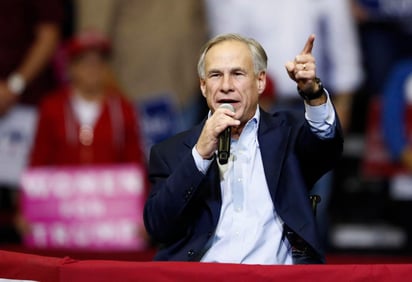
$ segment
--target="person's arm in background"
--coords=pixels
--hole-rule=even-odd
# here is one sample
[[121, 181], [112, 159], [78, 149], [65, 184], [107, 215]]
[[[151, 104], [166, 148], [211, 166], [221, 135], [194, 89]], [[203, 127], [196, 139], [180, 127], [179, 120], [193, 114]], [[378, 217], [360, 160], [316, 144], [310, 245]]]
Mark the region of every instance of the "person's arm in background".
[[345, 0], [332, 1], [326, 0], [317, 3], [322, 6], [323, 15], [326, 19], [327, 37], [325, 41], [326, 45], [327, 55], [330, 61], [330, 71], [329, 75], [331, 86], [325, 81], [326, 87], [330, 89], [334, 93], [332, 99], [340, 120], [343, 131], [347, 132], [350, 127], [353, 96], [362, 83], [364, 75], [361, 59], [361, 52], [354, 18], [351, 12], [351, 7], [349, 1]]
[[27, 83], [30, 83], [35, 77], [49, 62], [55, 51], [59, 41], [60, 35], [60, 28], [57, 24], [53, 23], [43, 23], [36, 26], [35, 39], [32, 45], [19, 68], [15, 72], [21, 75]]
[[408, 169], [412, 171], [412, 148], [408, 145], [408, 141], [406, 129], [408, 127], [406, 119], [406, 113], [407, 103], [405, 95], [405, 86], [412, 73], [412, 61], [407, 61], [397, 65], [392, 72], [387, 81], [383, 92], [382, 101], [382, 122], [383, 138], [393, 160], [402, 162]]
[[[43, 23], [36, 26], [35, 38], [24, 59], [20, 65], [11, 75], [14, 75], [14, 79], [21, 80], [25, 85], [29, 84], [37, 75], [49, 62], [55, 51], [59, 40], [60, 31], [58, 25], [54, 23]], [[9, 109], [17, 102], [19, 93], [15, 93], [17, 88], [15, 90], [10, 84], [10, 80], [8, 81], [0, 81], [0, 115], [4, 114]], [[15, 78], [17, 74], [19, 77]]]

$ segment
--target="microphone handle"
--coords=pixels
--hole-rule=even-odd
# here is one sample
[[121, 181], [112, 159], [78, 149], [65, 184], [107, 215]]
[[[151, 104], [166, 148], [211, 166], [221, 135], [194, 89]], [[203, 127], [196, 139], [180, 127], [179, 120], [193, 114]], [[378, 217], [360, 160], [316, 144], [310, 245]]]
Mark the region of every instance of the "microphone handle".
[[230, 155], [231, 132], [231, 127], [227, 127], [219, 136], [218, 151], [218, 159], [220, 164], [222, 165], [227, 163]]

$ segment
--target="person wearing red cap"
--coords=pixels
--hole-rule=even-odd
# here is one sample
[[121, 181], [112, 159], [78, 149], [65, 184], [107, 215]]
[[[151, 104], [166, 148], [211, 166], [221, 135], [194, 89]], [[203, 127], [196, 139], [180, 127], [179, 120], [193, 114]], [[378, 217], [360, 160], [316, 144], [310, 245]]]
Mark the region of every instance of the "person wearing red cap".
[[[139, 130], [134, 108], [118, 89], [111, 86], [108, 82], [109, 67], [107, 62], [110, 55], [110, 42], [100, 34], [88, 31], [79, 34], [69, 40], [65, 46], [68, 60], [67, 70], [69, 77], [68, 82], [46, 96], [39, 106], [39, 115], [37, 128], [31, 153], [29, 165], [33, 167], [42, 166], [73, 166], [119, 164], [138, 164], [145, 172], [146, 166]], [[20, 234], [30, 231], [30, 226], [22, 214], [18, 213], [15, 218], [16, 227]]]
[[69, 84], [61, 87], [46, 97], [40, 105], [38, 126], [31, 155], [30, 164], [34, 166], [53, 165], [74, 165], [120, 163], [137, 163], [144, 166], [145, 162], [135, 112], [131, 104], [125, 99], [120, 91], [108, 85], [107, 80], [109, 71], [107, 60], [110, 54], [110, 43], [106, 38], [95, 32], [88, 31], [79, 34], [67, 42], [66, 49], [69, 63], [68, 68]]

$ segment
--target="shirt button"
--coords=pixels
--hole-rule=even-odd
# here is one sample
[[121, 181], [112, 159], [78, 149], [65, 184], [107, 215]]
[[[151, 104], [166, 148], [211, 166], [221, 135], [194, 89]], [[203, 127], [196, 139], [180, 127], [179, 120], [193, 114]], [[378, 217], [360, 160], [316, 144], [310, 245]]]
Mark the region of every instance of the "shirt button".
[[187, 254], [188, 254], [189, 257], [193, 257], [195, 255], [195, 251], [192, 249], [190, 249]]

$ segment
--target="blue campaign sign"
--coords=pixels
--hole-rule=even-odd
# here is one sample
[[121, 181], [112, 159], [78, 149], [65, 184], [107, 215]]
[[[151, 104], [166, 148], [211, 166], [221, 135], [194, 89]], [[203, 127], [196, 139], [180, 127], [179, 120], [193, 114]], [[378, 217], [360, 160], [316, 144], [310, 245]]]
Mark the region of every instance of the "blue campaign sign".
[[165, 96], [142, 102], [137, 105], [140, 119], [140, 124], [143, 137], [145, 142], [146, 152], [148, 152], [151, 146], [175, 134], [178, 129], [178, 122], [177, 111], [173, 102], [172, 99], [164, 95]]

